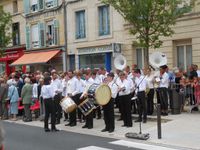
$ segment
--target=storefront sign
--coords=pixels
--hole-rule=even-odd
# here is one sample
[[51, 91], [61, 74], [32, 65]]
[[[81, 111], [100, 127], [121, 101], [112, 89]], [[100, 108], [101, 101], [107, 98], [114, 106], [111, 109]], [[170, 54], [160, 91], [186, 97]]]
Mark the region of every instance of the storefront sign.
[[82, 48], [78, 49], [78, 55], [89, 54], [97, 53], [101, 53], [104, 52], [102, 53], [108, 52], [112, 52], [112, 45], [104, 45], [106, 46], [92, 47]]

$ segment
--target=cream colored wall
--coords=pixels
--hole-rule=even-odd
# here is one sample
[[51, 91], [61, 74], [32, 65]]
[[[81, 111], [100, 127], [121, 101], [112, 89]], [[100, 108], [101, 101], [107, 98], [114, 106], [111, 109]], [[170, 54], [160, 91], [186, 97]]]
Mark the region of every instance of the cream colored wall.
[[[122, 17], [111, 7], [110, 12], [110, 28], [111, 34], [107, 36], [101, 37], [98, 36], [98, 6], [104, 5], [98, 1], [100, 0], [84, 0], [86, 1], [81, 1], [77, 3], [72, 4], [67, 6], [68, 14], [67, 18], [68, 34], [68, 54], [76, 54], [77, 56], [77, 52], [78, 48], [90, 47], [94, 46], [107, 45], [115, 42], [124, 43], [124, 28], [123, 24], [124, 22]], [[85, 39], [77, 40], [75, 38], [75, 12], [79, 10], [83, 10], [84, 9], [85, 11], [86, 31], [86, 37]], [[78, 57], [76, 57], [76, 68], [78, 68]]]
[[[18, 11], [17, 13], [13, 13], [13, 1], [11, 0], [4, 0], [0, 2], [0, 5], [2, 5], [4, 9], [5, 12], [9, 12], [12, 16], [12, 22], [14, 23], [19, 22], [20, 26], [20, 44], [23, 45], [25, 44], [25, 19], [23, 15], [23, 10], [24, 12], [23, 5], [23, 0], [18, 0]], [[8, 45], [11, 46], [12, 46], [12, 44]], [[12, 30], [11, 28], [10, 31]]]

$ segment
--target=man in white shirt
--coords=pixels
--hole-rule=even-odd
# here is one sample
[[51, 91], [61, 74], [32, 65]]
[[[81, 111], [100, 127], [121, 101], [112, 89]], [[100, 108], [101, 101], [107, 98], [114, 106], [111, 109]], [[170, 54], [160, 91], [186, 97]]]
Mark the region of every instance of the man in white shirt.
[[125, 76], [125, 73], [124, 72], [120, 72], [119, 75], [119, 80], [117, 81], [119, 96], [119, 107], [121, 107], [121, 111], [122, 119], [124, 123], [123, 127], [132, 127], [132, 123], [131, 110], [131, 104], [130, 89], [130, 85], [128, 81]]
[[55, 97], [54, 95], [54, 99], [56, 110], [56, 124], [60, 124], [60, 120], [62, 116], [62, 107], [60, 106], [60, 102], [62, 98], [62, 94], [63, 88], [62, 83], [60, 79], [58, 79], [58, 76], [56, 72], [54, 72], [53, 71], [52, 76], [51, 87], [52, 85], [54, 92], [53, 90]]
[[137, 103], [139, 116], [137, 120], [134, 122], [141, 122], [143, 117], [143, 123], [146, 123], [147, 121], [147, 106], [146, 108], [147, 104], [145, 94], [145, 92], [147, 84], [145, 77], [146, 76], [141, 75], [141, 73], [140, 69], [137, 69], [133, 70], [133, 76], [135, 76], [136, 89], [137, 97]]
[[113, 80], [114, 78], [114, 74], [112, 73], [110, 73], [107, 75], [108, 85], [109, 86], [111, 90], [112, 96], [110, 100], [107, 104], [103, 106], [104, 115], [105, 127], [102, 131], [102, 132], [109, 131], [107, 132], [111, 133], [113, 132], [115, 127], [114, 122], [114, 99], [116, 98], [118, 90], [118, 86], [116, 84]]
[[165, 70], [168, 67], [165, 65], [163, 66], [161, 66], [160, 69], [160, 80], [158, 80], [159, 85], [157, 89], [157, 100], [159, 104], [160, 102], [161, 108], [161, 114], [165, 116], [169, 115], [168, 114], [168, 93], [169, 81], [169, 77]]
[[[77, 84], [78, 81], [76, 77], [74, 75], [73, 77], [73, 72], [71, 69], [69, 72], [68, 70], [68, 75], [69, 79], [67, 85], [67, 95], [77, 104], [78, 104], [77, 93], [78, 95], [79, 91]], [[76, 121], [76, 108], [75, 110], [69, 113], [69, 124], [64, 125], [66, 126], [76, 126], [77, 122]]]

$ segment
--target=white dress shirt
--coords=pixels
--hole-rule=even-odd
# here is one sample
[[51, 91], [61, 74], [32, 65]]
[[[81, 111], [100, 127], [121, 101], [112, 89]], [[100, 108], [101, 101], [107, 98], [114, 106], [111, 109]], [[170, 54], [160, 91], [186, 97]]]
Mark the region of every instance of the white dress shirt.
[[93, 83], [97, 84], [101, 84], [101, 82], [97, 76], [95, 79], [91, 78], [93, 81]]
[[61, 83], [62, 82], [63, 91], [62, 92], [62, 96], [65, 96], [63, 97], [67, 96], [67, 82], [69, 82], [65, 79], [62, 79]]
[[82, 79], [77, 79], [77, 83], [76, 81], [77, 85], [78, 93], [83, 93], [85, 87], [85, 83], [83, 82], [86, 82]]
[[160, 78], [160, 80], [159, 87], [163, 87], [168, 88], [169, 86], [169, 77], [167, 73], [165, 72]]
[[108, 83], [109, 88], [110, 87], [112, 95], [112, 98], [116, 98], [118, 91], [118, 85], [117, 87], [116, 83], [113, 82], [115, 81], [112, 81]]
[[51, 86], [53, 87], [55, 95], [59, 94], [57, 93], [62, 93], [63, 89], [62, 83], [61, 80], [57, 79], [51, 81]]
[[39, 84], [35, 83], [33, 85], [32, 95], [34, 99], [35, 97], [35, 99], [38, 98], [38, 85]]
[[146, 75], [147, 87], [147, 88], [152, 89], [154, 88], [154, 75], [152, 74], [148, 75]]
[[43, 85], [41, 89], [41, 97], [43, 97], [43, 99], [53, 98], [55, 95], [55, 93], [53, 87], [50, 85]]
[[147, 82], [145, 78], [146, 77], [142, 75], [139, 77], [137, 77], [135, 78], [136, 88], [137, 86], [136, 91], [138, 92], [145, 91], [147, 86]]
[[67, 96], [68, 95], [76, 96], [74, 95], [78, 94], [79, 90], [78, 92], [77, 83], [78, 81], [76, 77], [74, 77], [70, 79], [67, 84], [67, 90], [68, 88], [67, 92]]
[[128, 80], [126, 79], [123, 80], [123, 81], [119, 78], [118, 82], [117, 80], [117, 86], [118, 84], [119, 88], [125, 88], [125, 90], [119, 92], [119, 96], [127, 95], [130, 94], [130, 84]]

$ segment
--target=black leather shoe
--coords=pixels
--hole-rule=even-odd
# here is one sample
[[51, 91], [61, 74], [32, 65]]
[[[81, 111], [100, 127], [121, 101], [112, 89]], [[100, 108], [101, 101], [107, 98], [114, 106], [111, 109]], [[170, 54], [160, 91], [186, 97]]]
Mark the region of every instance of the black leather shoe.
[[50, 132], [50, 129], [47, 128], [43, 130], [45, 130], [45, 132]]
[[105, 132], [109, 130], [106, 129], [102, 129], [101, 132]]
[[114, 132], [114, 129], [111, 129], [107, 132], [111, 133]]
[[82, 128], [88, 128], [87, 125], [83, 125], [85, 126], [82, 126]]
[[58, 132], [59, 130], [55, 128], [55, 129], [50, 130], [53, 132]]
[[121, 127], [126, 127], [126, 125], [121, 125]]
[[134, 121], [136, 122], [141, 122], [143, 120], [138, 119], [136, 120]]
[[88, 129], [92, 129], [94, 127], [88, 127]]

